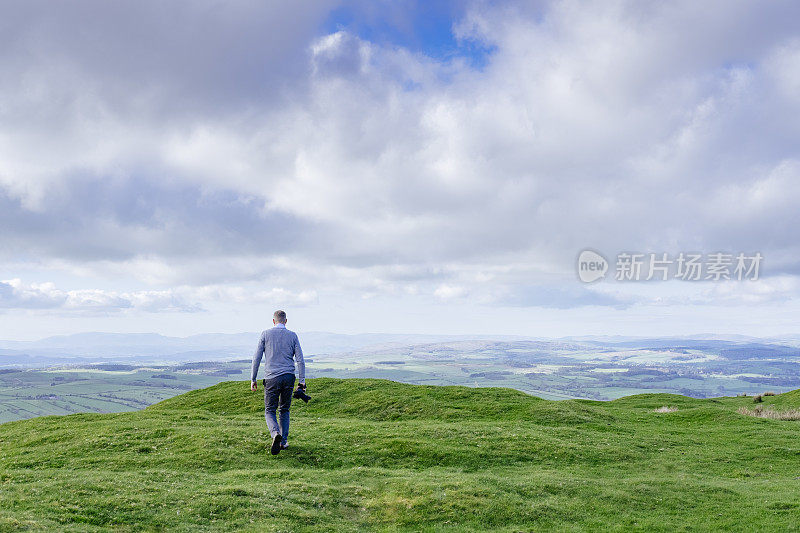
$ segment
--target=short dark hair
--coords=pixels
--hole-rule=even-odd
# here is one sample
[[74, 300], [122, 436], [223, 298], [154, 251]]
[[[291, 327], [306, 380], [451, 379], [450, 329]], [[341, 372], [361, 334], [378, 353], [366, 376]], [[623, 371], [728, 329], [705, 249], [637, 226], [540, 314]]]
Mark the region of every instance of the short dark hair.
[[274, 312], [273, 317], [277, 322], [286, 324], [287, 320], [286, 313], [282, 310], [278, 310]]

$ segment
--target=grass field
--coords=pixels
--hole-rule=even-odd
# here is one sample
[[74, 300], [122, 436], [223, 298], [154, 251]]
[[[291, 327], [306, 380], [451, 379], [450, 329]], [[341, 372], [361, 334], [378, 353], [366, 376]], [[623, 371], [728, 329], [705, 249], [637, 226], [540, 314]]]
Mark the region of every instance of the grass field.
[[[797, 530], [800, 526], [800, 422], [759, 418], [737, 413], [737, 409], [756, 405], [749, 396], [701, 400], [666, 394], [639, 395], [608, 402], [581, 400], [547, 401], [508, 389], [418, 386], [378, 380], [341, 380], [324, 378], [308, 382], [312, 403], [294, 405], [290, 449], [275, 457], [269, 455], [261, 392], [249, 393], [247, 382], [229, 382], [189, 392], [136, 412], [42, 417], [0, 425], [0, 531], [31, 530], [90, 531], [98, 530], [257, 531], [525, 531], [529, 530], [616, 531]], [[800, 391], [764, 397], [763, 407], [780, 410], [800, 407]], [[675, 412], [655, 412], [660, 407], [675, 407]]]

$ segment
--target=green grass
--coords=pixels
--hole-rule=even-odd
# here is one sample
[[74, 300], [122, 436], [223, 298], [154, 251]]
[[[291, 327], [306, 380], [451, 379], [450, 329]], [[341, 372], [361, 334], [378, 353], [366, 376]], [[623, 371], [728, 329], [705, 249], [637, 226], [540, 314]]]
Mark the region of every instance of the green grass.
[[[669, 394], [638, 395], [609, 402], [580, 400], [546, 401], [511, 389], [419, 386], [378, 380], [341, 380], [322, 378], [309, 381], [310, 404], [293, 404], [290, 449], [275, 457], [269, 455], [261, 392], [249, 393], [247, 382], [229, 382], [177, 396], [138, 412], [43, 417], [0, 425], [0, 531], [31, 530], [88, 531], [197, 530], [304, 531], [526, 531], [530, 530], [609, 531], [797, 530], [800, 526], [800, 422], [763, 419], [737, 414], [738, 407], [754, 407], [752, 397], [700, 400]], [[800, 407], [800, 390], [764, 399], [764, 408], [785, 409]], [[660, 406], [677, 407], [676, 413], [655, 413]]]

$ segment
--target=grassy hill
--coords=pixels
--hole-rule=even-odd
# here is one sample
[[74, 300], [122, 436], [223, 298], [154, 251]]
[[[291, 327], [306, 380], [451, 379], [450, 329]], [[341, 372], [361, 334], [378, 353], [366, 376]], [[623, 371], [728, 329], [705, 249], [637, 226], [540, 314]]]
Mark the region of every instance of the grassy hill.
[[[137, 412], [43, 417], [0, 425], [0, 531], [31, 530], [89, 531], [106, 530], [394, 531], [639, 530], [643, 531], [748, 530], [797, 530], [800, 526], [800, 422], [758, 418], [737, 413], [738, 407], [754, 408], [753, 398], [694, 399], [666, 394], [637, 395], [610, 402], [578, 400], [546, 401], [513, 390], [405, 385], [388, 381], [317, 379], [309, 382], [310, 404], [294, 403], [290, 448], [276, 457], [269, 455], [262, 392], [250, 393], [247, 382], [228, 382], [178, 396]], [[762, 406], [778, 410], [800, 407], [800, 391], [765, 397]], [[677, 408], [675, 412], [655, 412], [660, 407]]]

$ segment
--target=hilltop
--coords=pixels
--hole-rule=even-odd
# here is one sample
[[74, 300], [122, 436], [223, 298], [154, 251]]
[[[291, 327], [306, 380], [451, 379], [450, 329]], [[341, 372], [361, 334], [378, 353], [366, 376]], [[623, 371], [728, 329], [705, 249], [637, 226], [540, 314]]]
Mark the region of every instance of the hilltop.
[[[262, 392], [250, 393], [246, 382], [228, 382], [183, 394], [135, 412], [46, 417], [0, 424], [0, 530], [198, 530], [305, 531], [420, 530], [441, 531], [599, 530], [636, 530], [797, 529], [800, 510], [800, 422], [757, 418], [737, 413], [739, 407], [755, 407], [752, 397], [697, 399], [667, 394], [636, 395], [609, 402], [581, 400], [546, 401], [511, 389], [420, 386], [377, 380], [312, 379], [309, 384], [312, 403], [294, 405], [290, 449], [273, 458], [268, 454]], [[800, 390], [763, 398], [766, 409], [800, 408]], [[672, 407], [674, 412], [656, 412], [659, 407]]]

